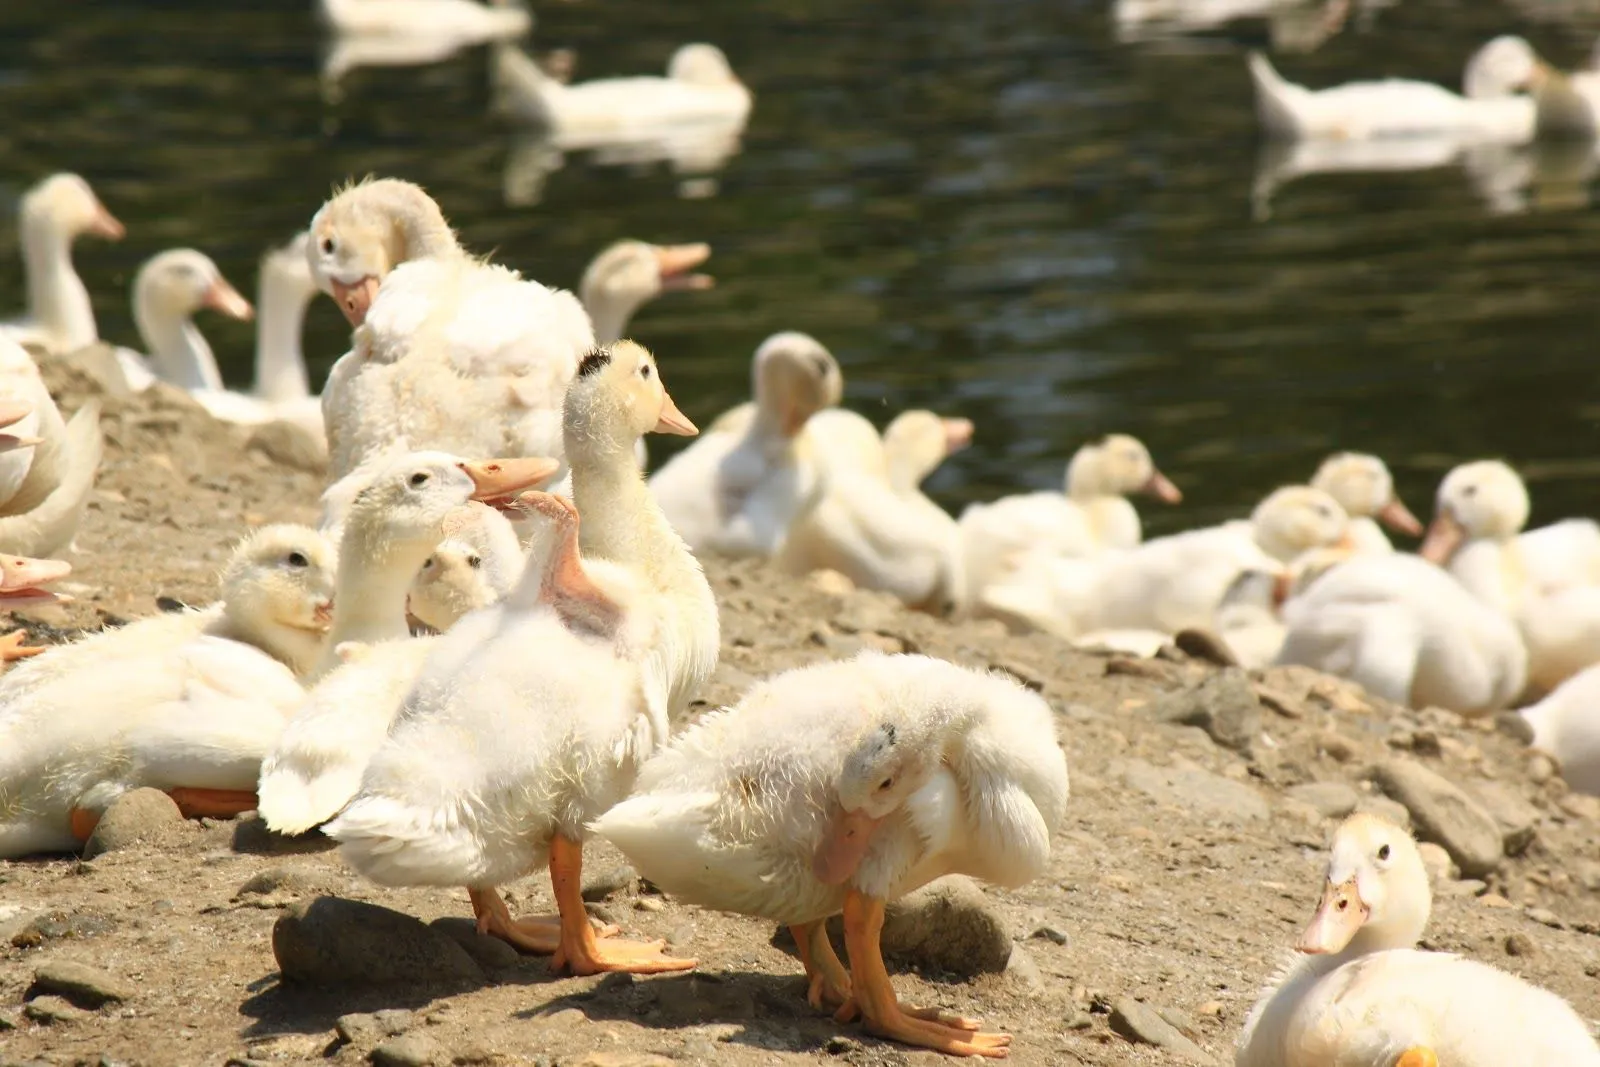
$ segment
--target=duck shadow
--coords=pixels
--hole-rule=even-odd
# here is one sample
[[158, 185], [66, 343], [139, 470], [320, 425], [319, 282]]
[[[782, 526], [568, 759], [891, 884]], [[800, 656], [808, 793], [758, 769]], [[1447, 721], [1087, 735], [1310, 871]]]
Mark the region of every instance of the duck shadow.
[[[247, 988], [251, 994], [239, 1005], [239, 1013], [253, 1020], [241, 1032], [246, 1039], [255, 1039], [290, 1034], [320, 1034], [333, 1030], [338, 1017], [353, 1013], [370, 1013], [388, 1009], [419, 1010], [442, 998], [468, 991], [474, 984], [421, 982], [378, 986], [305, 985], [284, 980], [275, 972], [251, 983]], [[341, 1043], [334, 1037], [330, 1050]]]

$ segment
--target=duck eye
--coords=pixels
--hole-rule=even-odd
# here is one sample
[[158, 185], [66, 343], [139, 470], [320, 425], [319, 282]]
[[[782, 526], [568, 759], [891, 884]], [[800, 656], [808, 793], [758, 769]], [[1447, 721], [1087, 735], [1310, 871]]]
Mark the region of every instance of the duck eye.
[[423, 564], [423, 570], [427, 570], [433, 568], [435, 565], [436, 561], [434, 557], [430, 556]]
[[480, 556], [476, 555], [469, 555], [466, 562], [471, 569], [479, 569], [483, 562]]
[[309, 561], [306, 555], [298, 551], [294, 551], [289, 554], [287, 558], [288, 565], [295, 568], [304, 568], [309, 566]]
[[408, 480], [411, 488], [416, 489], [423, 487], [428, 483], [430, 477], [428, 473], [420, 471], [412, 474]]
[[1468, 498], [1475, 496], [1477, 491], [1477, 486], [1473, 484], [1470, 484], [1462, 488], [1462, 496]]
[[330, 235], [322, 239], [320, 246], [323, 253], [327, 255], [332, 255], [335, 251], [337, 246], [335, 240]]
[[895, 779], [892, 776], [885, 779], [879, 784], [877, 788], [879, 792], [887, 791], [893, 787]]
[[640, 375], [643, 380], [649, 380], [652, 374], [652, 370], [649, 364], [645, 364], [640, 369]]
[[1389, 844], [1384, 844], [1377, 850], [1377, 857], [1379, 861], [1386, 861], [1390, 858], [1391, 852], [1391, 848]]

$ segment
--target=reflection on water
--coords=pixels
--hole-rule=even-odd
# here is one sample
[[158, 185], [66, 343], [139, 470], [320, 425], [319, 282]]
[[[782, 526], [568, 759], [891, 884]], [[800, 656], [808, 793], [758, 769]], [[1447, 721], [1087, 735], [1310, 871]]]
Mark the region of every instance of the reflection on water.
[[[57, 168], [83, 172], [130, 231], [121, 245], [84, 242], [76, 255], [107, 339], [135, 343], [126, 295], [138, 263], [162, 248], [188, 244], [210, 253], [239, 288], [253, 292], [257, 256], [301, 228], [335, 182], [371, 171], [417, 179], [436, 194], [467, 243], [552, 284], [575, 286], [588, 258], [617, 237], [713, 244], [717, 290], [666, 295], [636, 318], [633, 333], [657, 349], [678, 402], [701, 423], [747, 392], [749, 355], [764, 336], [789, 327], [816, 333], [841, 358], [849, 403], [879, 420], [914, 404], [974, 418], [977, 440], [929, 483], [947, 505], [1059, 482], [1067, 455], [1084, 438], [1116, 429], [1139, 434], [1186, 493], [1184, 507], [1148, 512], [1153, 531], [1240, 513], [1276, 483], [1307, 478], [1326, 451], [1355, 446], [1384, 454], [1419, 512], [1444, 468], [1467, 456], [1507, 455], [1531, 475], [1538, 519], [1592, 510], [1600, 411], [1594, 391], [1593, 157], [1545, 149], [1484, 151], [1418, 143], [1403, 164], [1261, 149], [1243, 52], [1272, 44], [1269, 20], [1221, 21], [1180, 46], [1119, 41], [1111, 0], [898, 0], [668, 5], [630, 0], [541, 5], [532, 48], [574, 50], [582, 79], [658, 72], [681, 43], [712, 39], [756, 95], [751, 119], [733, 155], [575, 151], [536, 137], [494, 108], [489, 52], [476, 47], [423, 66], [348, 66], [327, 98], [321, 69], [329, 46], [306, 1], [236, 7], [189, 0], [111, 0], [95, 5], [0, 4], [0, 247], [16, 244], [10, 206], [26, 184]], [[1523, 32], [1558, 65], [1586, 57], [1596, 26], [1487, 0], [1406, 0], [1369, 10], [1353, 0], [1342, 26], [1292, 63], [1295, 80], [1323, 86], [1358, 77], [1405, 75], [1453, 85], [1470, 50], [1497, 33]], [[210, 316], [200, 321], [233, 383], [249, 380], [251, 330]], [[309, 319], [306, 350], [317, 381], [348, 339], [341, 317], [321, 300]], [[21, 307], [21, 264], [0, 255], [0, 315]]]

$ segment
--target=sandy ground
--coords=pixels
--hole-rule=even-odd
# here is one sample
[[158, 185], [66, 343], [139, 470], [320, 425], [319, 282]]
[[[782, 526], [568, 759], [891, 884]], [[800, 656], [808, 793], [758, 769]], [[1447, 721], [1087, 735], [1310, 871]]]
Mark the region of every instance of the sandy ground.
[[[1051, 700], [1071, 763], [1074, 796], [1047, 876], [1017, 892], [987, 891], [985, 900], [1016, 940], [1009, 971], [969, 978], [902, 966], [894, 978], [903, 999], [959, 1010], [1016, 1035], [1012, 1061], [1028, 1065], [1193, 1063], [1172, 1049], [1131, 1042], [1114, 1031], [1109, 1005], [1128, 996], [1167, 1010], [1217, 1062], [1229, 1062], [1242, 1019], [1313, 908], [1330, 821], [1290, 790], [1311, 782], [1346, 783], [1369, 799], [1371, 769], [1385, 760], [1415, 760], [1532, 825], [1532, 842], [1483, 881], [1440, 880], [1426, 947], [1456, 951], [1511, 969], [1569, 998], [1586, 1018], [1600, 1017], [1600, 802], [1571, 795], [1510, 735], [1442, 713], [1395, 710], [1309, 672], [1269, 671], [1248, 755], [1227, 749], [1201, 729], [1155, 721], [1164, 696], [1212, 677], [1216, 667], [1182, 658], [1139, 662], [1075, 651], [1042, 636], [1009, 636], [994, 623], [952, 624], [907, 612], [875, 594], [829, 592], [824, 582], [790, 580], [755, 564], [709, 566], [723, 612], [723, 660], [705, 702], [730, 703], [757, 676], [871, 647], [912, 650], [1015, 673]], [[345, 1013], [409, 1009], [399, 1022], [435, 1062], [643, 1066], [663, 1064], [941, 1063], [941, 1056], [903, 1049], [817, 1015], [805, 1004], [798, 963], [774, 942], [772, 924], [702, 911], [625, 885], [598, 905], [631, 936], [666, 937], [676, 953], [699, 957], [695, 975], [647, 979], [551, 977], [544, 959], [483, 951], [485, 978], [445, 987], [434, 973], [400, 974], [390, 987], [310, 989], [280, 982], [270, 932], [285, 908], [326, 894], [383, 905], [424, 920], [471, 914], [463, 891], [387, 891], [363, 882], [317, 842], [268, 845], [236, 824], [194, 822], [161, 843], [99, 856], [0, 863], [0, 1062], [188, 1064], [364, 1062], [377, 1039], [354, 1029], [348, 1042], [334, 1028]], [[74, 560], [76, 603], [28, 616], [37, 633], [91, 628], [157, 611], [158, 597], [204, 603], [231, 542], [254, 523], [314, 519], [318, 477], [277, 465], [179, 396], [107, 403], [107, 458]], [[57, 960], [81, 960], [133, 984], [127, 1000], [62, 1021], [40, 1022], [23, 1009], [36, 968]], [[548, 880], [535, 875], [512, 887], [513, 911], [550, 911]], [[55, 373], [65, 408], [76, 405], [86, 382]], [[595, 846], [587, 870], [602, 875], [621, 859]], [[240, 894], [241, 886], [266, 872], [265, 892]]]

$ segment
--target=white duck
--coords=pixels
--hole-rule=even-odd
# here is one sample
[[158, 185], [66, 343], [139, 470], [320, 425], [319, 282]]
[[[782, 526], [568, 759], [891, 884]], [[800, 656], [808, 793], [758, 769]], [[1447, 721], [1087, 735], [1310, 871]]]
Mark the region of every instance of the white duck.
[[1276, 663], [1300, 664], [1356, 681], [1373, 694], [1405, 707], [1445, 707], [1469, 718], [1508, 708], [1526, 682], [1527, 655], [1514, 622], [1478, 599], [1442, 570], [1415, 556], [1391, 553], [1382, 555], [1358, 555], [1328, 570], [1282, 607], [1287, 632]]
[[[858, 1009], [870, 1031], [902, 1042], [958, 1055], [1005, 1056], [1009, 1035], [977, 1033], [977, 1023], [898, 1004], [882, 961], [878, 940], [886, 902], [948, 873], [963, 873], [1012, 888], [1043, 874], [1068, 798], [1068, 772], [1050, 708], [1043, 699], [1007, 679], [922, 656], [889, 656], [868, 652], [850, 659], [785, 672], [754, 686], [734, 708], [706, 715], [645, 766], [634, 795], [599, 818], [594, 831], [617, 846], [646, 878], [686, 902], [773, 919], [791, 925], [809, 980], [808, 998], [815, 1007], [841, 1007], [841, 1019]], [[827, 938], [824, 920], [842, 910], [851, 969], [846, 973]]]
[[677, 533], [696, 554], [770, 557], [780, 549], [794, 520], [821, 499], [822, 479], [815, 438], [807, 424], [814, 414], [837, 403], [842, 392], [841, 372], [830, 352], [809, 335], [785, 331], [767, 338], [755, 352], [751, 373], [755, 416], [741, 432], [707, 434], [676, 455], [650, 477], [650, 491]]
[[119, 240], [126, 234], [123, 226], [102, 204], [84, 179], [72, 173], [58, 173], [34, 185], [20, 200], [19, 227], [27, 291], [28, 314], [26, 320], [0, 325], [0, 335], [22, 343], [38, 344], [55, 355], [73, 352], [99, 340], [90, 297], [71, 260], [72, 244], [79, 235], [90, 234], [110, 240]]
[[[345, 855], [367, 875], [387, 884], [467, 884], [480, 928], [529, 951], [556, 952], [555, 965], [583, 974], [604, 970], [673, 971], [693, 964], [664, 958], [657, 945], [596, 944], [577, 896], [586, 822], [625, 794], [639, 763], [666, 738], [669, 711], [681, 711], [715, 666], [719, 638], [715, 602], [699, 566], [652, 503], [631, 455], [633, 440], [649, 429], [680, 433], [692, 428], [665, 392], [649, 353], [627, 341], [586, 357], [564, 407], [575, 491], [594, 503], [593, 518], [584, 524], [591, 558], [578, 563], [576, 510], [558, 498], [533, 496], [550, 522], [517, 589], [500, 603], [464, 619], [436, 644], [385, 745], [371, 761], [360, 792], [326, 832], [345, 843]], [[550, 867], [560, 913], [558, 920], [512, 920], [495, 887], [546, 861]], [[532, 780], [551, 784], [535, 791], [512, 784]], [[417, 772], [419, 758], [439, 772]]]
[[596, 343], [606, 345], [622, 339], [633, 316], [643, 305], [666, 291], [707, 290], [715, 284], [712, 276], [694, 271], [710, 256], [711, 248], [705, 243], [661, 246], [635, 240], [623, 240], [608, 246], [589, 263], [579, 285], [579, 297], [591, 320]]
[[[946, 424], [930, 413], [917, 415], [914, 423], [930, 418], [928, 442], [939, 450], [931, 456], [920, 452], [921, 433], [904, 427], [896, 433], [897, 445], [907, 453], [896, 460], [864, 417], [835, 408], [814, 418], [829, 418], [815, 429], [823, 464], [822, 493], [815, 505], [797, 516], [776, 557], [780, 567], [795, 575], [826, 568], [843, 574], [859, 587], [889, 591], [912, 608], [946, 615], [965, 608], [966, 583], [960, 532], [954, 520], [920, 491], [920, 479], [948, 455], [970, 441], [971, 423], [965, 423], [966, 436], [946, 434]], [[840, 433], [839, 426], [856, 424], [856, 431]]]
[[1588, 668], [1570, 677], [1537, 703], [1522, 709], [1518, 712], [1532, 728], [1532, 747], [1554, 756], [1564, 780], [1574, 790], [1593, 795], [1600, 795], [1600, 718], [1594, 711], [1600, 704], [1600, 665]]
[[0, 858], [75, 848], [86, 838], [106, 806], [128, 788], [151, 786], [168, 791], [187, 815], [233, 815], [255, 807], [254, 787], [259, 764], [303, 695], [295, 676], [318, 657], [326, 631], [334, 563], [332, 550], [318, 533], [302, 527], [270, 526], [251, 535], [235, 551], [222, 576], [223, 601], [203, 611], [160, 616], [59, 646], [11, 670], [0, 685]]
[[614, 77], [570, 84], [558, 81], [520, 50], [510, 46], [495, 50], [495, 76], [503, 106], [524, 121], [549, 130], [555, 143], [566, 150], [655, 137], [671, 127], [743, 126], [753, 103], [749, 89], [734, 75], [724, 53], [713, 44], [697, 43], [681, 46], [669, 60], [666, 76]]
[[551, 289], [469, 256], [458, 244], [436, 203], [412, 183], [385, 179], [361, 183], [337, 194], [313, 217], [308, 255], [319, 287], [333, 295], [355, 328], [352, 351], [336, 362], [322, 393], [334, 477], [347, 473], [367, 455], [402, 437], [413, 445], [472, 455], [499, 454], [561, 456], [560, 414], [562, 398], [580, 357], [595, 344], [588, 316], [572, 293]]
[[1425, 558], [1447, 568], [1476, 597], [1517, 621], [1529, 654], [1528, 680], [1531, 687], [1545, 692], [1600, 658], [1600, 526], [1588, 519], [1566, 520], [1522, 534], [1531, 507], [1524, 482], [1508, 465], [1498, 461], [1480, 461], [1457, 466], [1440, 484], [1433, 520], [1419, 552]]
[[1543, 1063], [1588, 1067], [1600, 1064], [1600, 1052], [1587, 1026], [1565, 1001], [1501, 970], [1453, 954], [1416, 949], [1432, 908], [1428, 876], [1412, 837], [1393, 823], [1367, 813], [1347, 817], [1335, 834], [1320, 904], [1297, 947], [1304, 956], [1287, 967], [1247, 1017], [1234, 1062], [1237, 1067], [1500, 1067], [1510, 1064]]
[[426, 641], [412, 638], [407, 620], [407, 595], [425, 560], [437, 548], [469, 500], [499, 500], [547, 479], [555, 471], [555, 461], [537, 458], [467, 463], [442, 452], [408, 452], [379, 458], [354, 474], [361, 482], [338, 526], [341, 565], [329, 641], [311, 677], [315, 684], [259, 770], [260, 812], [271, 830], [288, 834], [301, 833], [333, 816], [355, 792], [368, 759], [382, 742], [404, 695], [426, 656]]
[[470, 0], [318, 0], [319, 15], [330, 27], [341, 34], [386, 37], [421, 37], [450, 40], [460, 46], [523, 36], [531, 29], [533, 19], [527, 10], [507, 4], [486, 5]]
[[1469, 59], [1463, 81], [1464, 96], [1428, 82], [1393, 79], [1352, 83], [1316, 92], [1283, 80], [1264, 56], [1253, 52], [1249, 58], [1259, 120], [1268, 136], [1283, 138], [1333, 138], [1349, 140], [1420, 135], [1455, 130], [1483, 140], [1519, 143], [1533, 139], [1535, 124], [1535, 101], [1520, 91], [1533, 85], [1545, 65], [1521, 37], [1501, 36], [1485, 44]]
[[250, 320], [254, 312], [248, 301], [224, 278], [210, 257], [192, 249], [174, 249], [152, 256], [140, 269], [133, 284], [133, 315], [147, 355], [119, 346], [114, 352], [127, 389], [138, 393], [158, 379], [186, 390], [203, 404], [226, 392], [212, 349], [191, 318], [199, 309], [208, 308], [239, 320]]
[[1359, 553], [1387, 553], [1394, 549], [1379, 526], [1380, 522], [1401, 533], [1414, 537], [1422, 535], [1423, 527], [1394, 491], [1392, 476], [1383, 461], [1376, 456], [1341, 451], [1329, 456], [1319, 467], [1310, 483], [1312, 487], [1327, 493], [1337, 501], [1351, 519], [1348, 530], [1353, 550]]
[[1147, 494], [1167, 503], [1181, 503], [1182, 492], [1157, 469], [1146, 446], [1136, 438], [1123, 434], [1113, 434], [1080, 447], [1066, 468], [1065, 493], [1039, 492], [1005, 497], [990, 503], [969, 505], [959, 517], [970, 599], [980, 599], [985, 589], [1004, 580], [1020, 554], [1031, 552], [1051, 553], [1065, 557], [1090, 557], [1105, 551], [1132, 548], [1143, 540], [1140, 518], [1125, 496], [1134, 493]]

